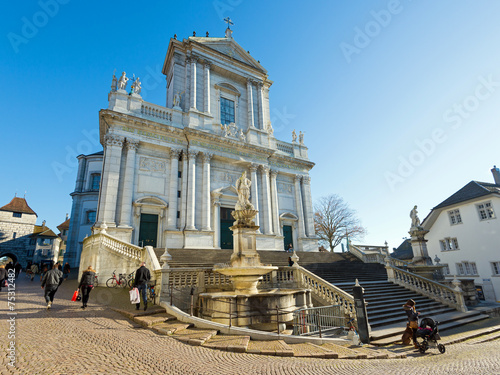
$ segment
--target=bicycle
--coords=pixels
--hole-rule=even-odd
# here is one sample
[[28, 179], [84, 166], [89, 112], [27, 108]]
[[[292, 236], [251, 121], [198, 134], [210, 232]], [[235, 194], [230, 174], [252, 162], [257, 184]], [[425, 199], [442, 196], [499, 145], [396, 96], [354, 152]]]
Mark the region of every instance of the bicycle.
[[118, 279], [116, 276], [115, 271], [113, 271], [113, 276], [106, 281], [106, 286], [110, 288], [116, 288], [117, 286], [124, 287], [127, 285], [127, 281], [123, 274], [119, 274]]
[[128, 283], [129, 288], [133, 288], [134, 282], [135, 281], [134, 277], [135, 271], [133, 271], [133, 272], [128, 275], [127, 276], [126, 278], [128, 281], [127, 285]]
[[155, 289], [155, 284], [151, 283], [153, 282], [148, 282], [147, 287], [147, 300], [153, 303], [154, 305], [156, 296]]

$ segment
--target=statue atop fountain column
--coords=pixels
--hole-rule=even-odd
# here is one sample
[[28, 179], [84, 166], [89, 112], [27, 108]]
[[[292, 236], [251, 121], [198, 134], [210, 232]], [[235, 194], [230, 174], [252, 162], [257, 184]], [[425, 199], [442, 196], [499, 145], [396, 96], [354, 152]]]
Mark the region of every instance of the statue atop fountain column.
[[412, 220], [410, 231], [415, 228], [417, 229], [421, 228], [421, 225], [420, 220], [418, 216], [417, 205], [415, 205], [413, 209], [412, 209], [410, 213], [410, 217]]
[[252, 183], [246, 176], [246, 172], [245, 170], [235, 183], [235, 185], [238, 195], [238, 200], [235, 206], [235, 210], [254, 210], [254, 206], [249, 202], [250, 194], [250, 188]]
[[411, 211], [409, 215], [412, 221], [411, 226], [409, 233], [411, 236], [411, 243], [413, 254], [413, 259], [412, 263], [416, 264], [431, 265], [432, 261], [428, 254], [425, 236], [429, 231], [424, 229], [421, 224], [420, 220], [418, 216], [417, 206], [415, 205]]

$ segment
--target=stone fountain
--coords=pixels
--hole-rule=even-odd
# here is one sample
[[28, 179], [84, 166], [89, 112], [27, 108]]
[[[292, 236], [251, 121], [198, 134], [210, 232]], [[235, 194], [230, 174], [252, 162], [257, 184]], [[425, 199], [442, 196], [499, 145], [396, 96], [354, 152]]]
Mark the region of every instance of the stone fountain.
[[[236, 182], [236, 189], [238, 193], [238, 200], [232, 215], [235, 220], [234, 225], [230, 228], [233, 232], [234, 251], [228, 264], [215, 266], [214, 271], [231, 277], [234, 288], [234, 291], [224, 291], [200, 294], [201, 317], [228, 325], [229, 314], [233, 315], [232, 325], [268, 330], [273, 330], [277, 329], [276, 314], [276, 307], [281, 311], [280, 322], [292, 321], [292, 312], [297, 309], [312, 306], [310, 291], [303, 289], [258, 289], [257, 285], [263, 276], [279, 268], [275, 266], [262, 264], [256, 248], [256, 233], [259, 228], [255, 223], [254, 219], [258, 212], [249, 201], [251, 181], [246, 178], [246, 171]], [[286, 328], [284, 322], [280, 329]]]

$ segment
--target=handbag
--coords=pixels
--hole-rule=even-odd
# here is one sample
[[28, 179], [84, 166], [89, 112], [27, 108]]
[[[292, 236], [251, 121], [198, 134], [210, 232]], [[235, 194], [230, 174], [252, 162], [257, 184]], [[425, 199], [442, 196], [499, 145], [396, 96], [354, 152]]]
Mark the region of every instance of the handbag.
[[78, 301], [78, 299], [77, 299], [79, 295], [79, 290], [76, 290], [73, 294], [72, 299], [71, 297], [71, 301], [76, 302], [74, 301]]
[[137, 288], [134, 288], [129, 291], [130, 296], [130, 300], [131, 304], [135, 304], [140, 303], [140, 297], [139, 292]]
[[413, 329], [418, 329], [418, 322], [416, 321], [410, 321], [409, 323], [409, 327]]

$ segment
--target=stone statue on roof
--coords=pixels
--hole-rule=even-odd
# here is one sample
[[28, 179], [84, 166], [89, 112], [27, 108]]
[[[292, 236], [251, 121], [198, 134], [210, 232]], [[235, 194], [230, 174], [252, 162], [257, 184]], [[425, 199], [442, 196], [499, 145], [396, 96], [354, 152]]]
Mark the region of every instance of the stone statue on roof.
[[138, 77], [134, 82], [132, 86], [132, 91], [135, 95], [136, 94], [140, 95], [142, 87], [141, 88], [141, 83]]
[[297, 135], [295, 129], [292, 131], [292, 142], [296, 142], [297, 140]]
[[304, 143], [304, 134], [301, 130], [298, 137], [299, 139], [299, 143], [303, 145]]
[[118, 89], [121, 90], [125, 90], [128, 82], [129, 78], [126, 77], [126, 72], [122, 72], [122, 74], [118, 80]]

